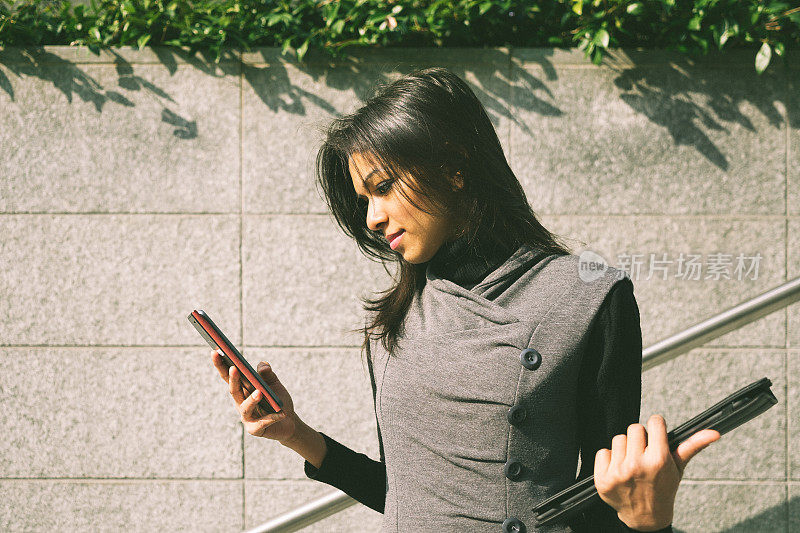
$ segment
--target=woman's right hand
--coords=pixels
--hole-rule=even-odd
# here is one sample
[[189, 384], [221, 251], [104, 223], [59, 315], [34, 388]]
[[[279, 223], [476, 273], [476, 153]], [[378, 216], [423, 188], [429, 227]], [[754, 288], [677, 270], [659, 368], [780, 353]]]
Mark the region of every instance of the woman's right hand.
[[216, 351], [212, 351], [212, 357], [213, 363], [223, 379], [228, 383], [230, 393], [233, 398], [245, 429], [252, 435], [271, 439], [283, 442], [290, 440], [294, 435], [298, 424], [291, 397], [286, 389], [280, 382], [268, 363], [262, 361], [258, 365], [256, 370], [284, 404], [280, 413], [266, 413], [258, 404], [262, 396], [259, 391], [256, 397], [249, 393], [253, 390], [246, 380], [242, 380], [241, 373], [235, 366], [231, 366], [229, 371], [221, 355]]

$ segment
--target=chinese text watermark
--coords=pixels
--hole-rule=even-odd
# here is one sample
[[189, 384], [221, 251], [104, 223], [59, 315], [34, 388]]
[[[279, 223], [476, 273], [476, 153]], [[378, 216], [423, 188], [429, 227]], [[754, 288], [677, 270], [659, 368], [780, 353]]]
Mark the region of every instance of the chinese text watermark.
[[676, 255], [670, 256], [666, 253], [643, 253], [637, 254], [621, 253], [616, 256], [616, 264], [611, 265], [599, 254], [589, 249], [580, 253], [578, 262], [579, 278], [585, 282], [590, 282], [603, 276], [607, 269], [611, 266], [621, 271], [618, 277], [628, 277], [634, 280], [667, 279], [675, 278], [685, 280], [757, 280], [759, 267], [762, 257], [760, 253], [752, 255], [716, 252], [703, 255], [682, 252]]

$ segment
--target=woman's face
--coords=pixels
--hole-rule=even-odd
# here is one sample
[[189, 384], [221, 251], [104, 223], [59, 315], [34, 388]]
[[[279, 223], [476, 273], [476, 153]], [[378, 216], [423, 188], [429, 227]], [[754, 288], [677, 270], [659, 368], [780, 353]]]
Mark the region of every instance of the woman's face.
[[[428, 261], [432, 258], [442, 244], [453, 237], [455, 228], [450, 220], [427, 213], [415, 207], [400, 193], [400, 189], [419, 205], [427, 206], [413, 190], [400, 181], [392, 178], [373, 165], [359, 153], [353, 153], [349, 158], [348, 163], [355, 194], [368, 201], [366, 224], [370, 230], [382, 233], [385, 238], [402, 231], [400, 238], [393, 244], [393, 249], [402, 255], [407, 262], [416, 264]], [[406, 178], [413, 182], [413, 178], [407, 174]]]

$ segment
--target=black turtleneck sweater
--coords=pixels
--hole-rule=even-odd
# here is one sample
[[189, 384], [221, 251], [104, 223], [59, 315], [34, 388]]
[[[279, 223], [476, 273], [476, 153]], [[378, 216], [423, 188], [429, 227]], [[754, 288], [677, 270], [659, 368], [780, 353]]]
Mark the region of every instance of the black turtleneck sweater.
[[[633, 284], [628, 277], [613, 286], [600, 307], [588, 334], [586, 354], [578, 378], [579, 404], [584, 410], [578, 415], [579, 441], [581, 448], [581, 465], [577, 480], [592, 475], [596, 451], [602, 448], [610, 448], [613, 435], [627, 432], [628, 425], [638, 422], [640, 412], [642, 347], [639, 310], [633, 294]], [[338, 488], [363, 504], [379, 512], [384, 510], [386, 483], [386, 467], [384, 462], [374, 460], [345, 446], [322, 432], [328, 449], [319, 470], [307, 461], [304, 465], [306, 476]], [[514, 250], [483, 249], [479, 251], [468, 245], [464, 236], [442, 245], [428, 265], [438, 275], [470, 290], [509, 258]], [[601, 501], [571, 521], [573, 531], [583, 533], [618, 533], [635, 531], [620, 521], [612, 507]], [[655, 533], [674, 533], [669, 526]]]

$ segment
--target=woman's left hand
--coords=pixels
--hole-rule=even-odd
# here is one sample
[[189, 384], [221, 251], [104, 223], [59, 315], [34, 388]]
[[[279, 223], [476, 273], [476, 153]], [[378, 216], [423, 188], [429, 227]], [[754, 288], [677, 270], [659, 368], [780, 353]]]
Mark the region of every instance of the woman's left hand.
[[707, 446], [720, 438], [719, 432], [709, 429], [699, 431], [680, 444], [676, 450], [670, 452], [667, 439], [666, 424], [662, 416], [653, 414], [648, 421], [646, 431], [642, 424], [631, 424], [626, 433], [613, 436], [611, 449], [600, 449], [596, 454], [594, 466], [594, 482], [600, 497], [617, 511], [618, 516], [628, 527], [641, 531], [656, 531], [672, 524], [675, 497], [685, 468], [690, 459]]

